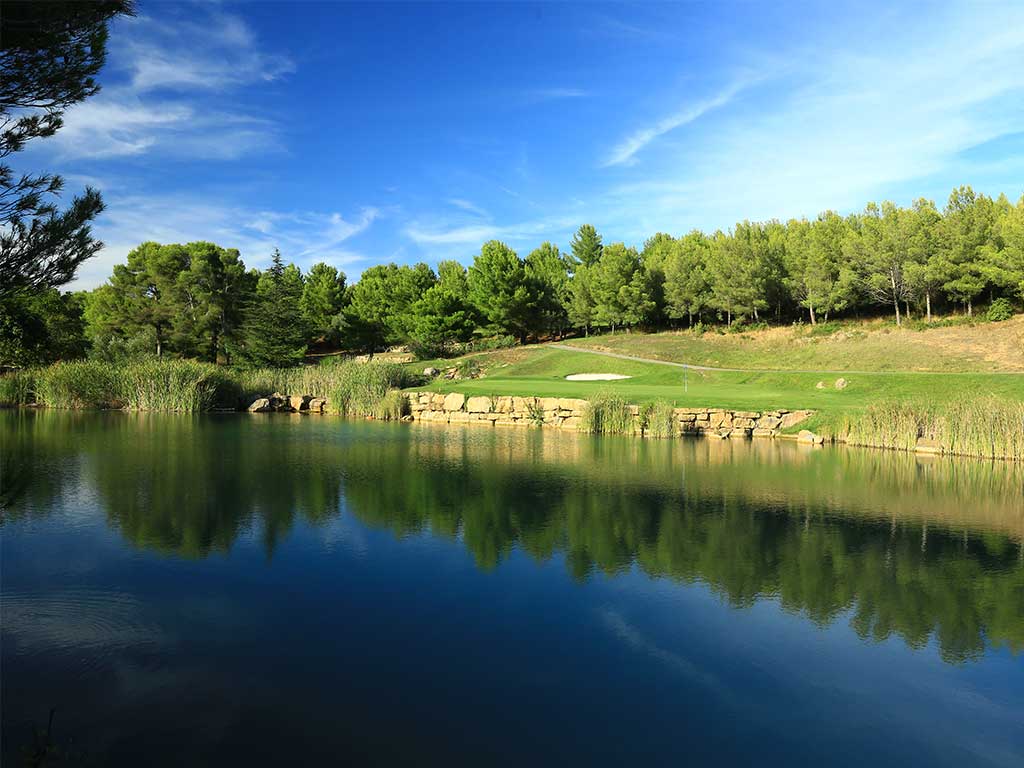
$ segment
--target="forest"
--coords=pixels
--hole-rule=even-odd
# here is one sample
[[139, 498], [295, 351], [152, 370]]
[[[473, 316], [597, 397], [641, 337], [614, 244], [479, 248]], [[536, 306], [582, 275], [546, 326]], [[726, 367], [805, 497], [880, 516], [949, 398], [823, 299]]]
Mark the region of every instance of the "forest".
[[702, 332], [715, 325], [732, 329], [766, 323], [818, 323], [836, 318], [888, 313], [898, 326], [910, 317], [931, 323], [934, 313], [955, 311], [969, 318], [978, 302], [987, 304], [986, 320], [1008, 319], [1024, 300], [1024, 196], [1014, 205], [1004, 194], [993, 199], [966, 186], [953, 190], [943, 210], [921, 198], [907, 209], [886, 201], [845, 217], [829, 210], [812, 219], [738, 223], [727, 232], [652, 235], [640, 249], [620, 243], [604, 244], [594, 225], [581, 225], [566, 251], [547, 241], [523, 257], [500, 241], [485, 242], [468, 269], [456, 260], [440, 261], [435, 272], [427, 263], [372, 265], [353, 284], [331, 264], [317, 263], [306, 273], [276, 252], [267, 270], [247, 269], [238, 250], [206, 242], [138, 245], [102, 286], [90, 291], [61, 293], [57, 288], [25, 290], [0, 300], [0, 364], [16, 367], [86, 357], [112, 362], [149, 357], [187, 358], [243, 366], [289, 366], [301, 364], [310, 350], [372, 352], [404, 344], [423, 357], [454, 355], [464, 351], [600, 331], [684, 327]]

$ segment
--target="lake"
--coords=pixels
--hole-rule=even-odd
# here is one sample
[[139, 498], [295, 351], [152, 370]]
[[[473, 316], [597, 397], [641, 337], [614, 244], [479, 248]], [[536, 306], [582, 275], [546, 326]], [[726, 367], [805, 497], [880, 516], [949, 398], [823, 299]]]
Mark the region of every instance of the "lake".
[[370, 423], [326, 417], [0, 411], [3, 764], [17, 765], [54, 710], [50, 747], [68, 765], [136, 766], [317, 764], [468, 765], [1024, 765], [1024, 467], [772, 442], [603, 438], [536, 430]]

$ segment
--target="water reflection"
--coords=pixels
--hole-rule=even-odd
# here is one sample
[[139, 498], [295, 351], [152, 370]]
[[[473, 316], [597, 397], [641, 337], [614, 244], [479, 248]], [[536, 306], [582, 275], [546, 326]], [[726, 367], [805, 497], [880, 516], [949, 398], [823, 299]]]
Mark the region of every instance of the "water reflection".
[[402, 536], [426, 532], [462, 542], [481, 569], [493, 569], [517, 547], [540, 561], [561, 554], [574, 577], [582, 580], [595, 571], [614, 574], [636, 567], [652, 576], [705, 584], [730, 605], [743, 608], [767, 597], [821, 625], [846, 615], [861, 638], [879, 640], [896, 635], [915, 648], [935, 637], [944, 659], [953, 663], [979, 657], [989, 646], [1024, 650], [1024, 468], [1008, 464], [937, 460], [867, 451], [806, 449], [786, 443], [598, 439], [537, 431], [363, 424], [305, 417], [176, 417], [148, 415], [5, 412], [0, 415], [4, 521], [46, 515], [58, 504], [94, 494], [110, 526], [135, 547], [193, 559], [229, 552], [239, 536], [253, 531], [270, 557], [299, 519], [317, 525], [349, 511], [361, 522]]

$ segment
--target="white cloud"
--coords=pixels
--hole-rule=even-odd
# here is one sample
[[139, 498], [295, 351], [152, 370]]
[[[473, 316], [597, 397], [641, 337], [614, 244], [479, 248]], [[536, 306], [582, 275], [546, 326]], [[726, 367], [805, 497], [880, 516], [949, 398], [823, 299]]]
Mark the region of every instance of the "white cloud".
[[[478, 224], [425, 227], [415, 222], [405, 228], [404, 233], [407, 237], [420, 246], [432, 247], [439, 246], [472, 246], [474, 250], [487, 240], [498, 239], [514, 245], [538, 246], [541, 240], [557, 240], [577, 226], [575, 217], [567, 216], [554, 216], [502, 226], [491, 224]], [[465, 252], [466, 248], [460, 248], [458, 252]], [[446, 254], [455, 254], [454, 250]]]
[[[132, 86], [138, 93], [158, 89], [217, 90], [260, 81], [273, 81], [295, 70], [294, 63], [286, 56], [264, 52], [244, 19], [208, 7], [200, 20], [179, 20], [173, 23], [163, 23], [147, 17], [125, 21], [125, 29], [115, 31], [124, 35], [123, 47], [112, 58], [131, 73]], [[188, 55], [182, 56], [182, 50], [188, 50]]]
[[201, 18], [165, 23], [146, 17], [118, 21], [111, 37], [111, 65], [103, 80], [111, 81], [99, 95], [66, 111], [65, 125], [49, 144], [63, 160], [127, 157], [158, 153], [192, 159], [229, 160], [279, 147], [276, 125], [265, 117], [225, 108], [223, 95], [251, 84], [275, 80], [295, 69], [287, 57], [263, 52], [244, 20], [211, 7], [198, 7], [194, 13]]
[[487, 219], [491, 218], [489, 213], [484, 209], [467, 200], [459, 198], [450, 198], [446, 201], [453, 206], [472, 214]]
[[549, 87], [529, 90], [525, 93], [525, 99], [528, 104], [535, 104], [550, 101], [584, 98], [590, 96], [589, 92], [581, 88], [569, 87]]
[[[683, 142], [649, 142], [684, 113], [631, 137], [613, 152], [612, 160], [627, 161], [645, 145], [652, 161], [627, 172], [602, 194], [594, 219], [638, 239], [657, 230], [681, 232], [693, 227], [725, 227], [742, 218], [761, 219], [815, 214], [826, 208], [853, 210], [901, 185], [941, 198], [954, 183], [979, 183], [970, 174], [982, 164], [962, 157], [966, 151], [1024, 130], [1024, 7], [988, 6], [985, 17], [957, 8], [938, 13], [912, 32], [894, 23], [878, 41], [817, 41], [791, 57], [784, 77], [771, 81], [769, 94], [759, 92], [756, 107], [739, 103], [707, 129], [697, 124]], [[1019, 164], [1019, 157], [1001, 163], [1007, 169]], [[1019, 187], [1004, 190], [1013, 197], [1024, 191]]]
[[632, 133], [612, 149], [603, 166], [609, 166], [632, 163], [637, 152], [659, 137], [677, 128], [695, 121], [707, 113], [726, 105], [744, 88], [750, 84], [745, 81], [737, 81], [710, 98], [687, 106], [682, 109]]
[[104, 282], [110, 275], [115, 264], [124, 262], [128, 252], [142, 242], [151, 240], [164, 243], [182, 243], [199, 240], [212, 241], [224, 247], [238, 249], [247, 266], [265, 267], [274, 248], [279, 248], [285, 261], [291, 261], [306, 269], [319, 260], [341, 268], [356, 266], [371, 261], [369, 257], [349, 247], [348, 242], [367, 230], [381, 215], [377, 209], [367, 206], [348, 218], [337, 212], [268, 212], [181, 195], [155, 196], [123, 195], [106, 192], [107, 209], [96, 227], [97, 236], [104, 241], [105, 247], [98, 256], [85, 262], [71, 288], [76, 290], [94, 287]]

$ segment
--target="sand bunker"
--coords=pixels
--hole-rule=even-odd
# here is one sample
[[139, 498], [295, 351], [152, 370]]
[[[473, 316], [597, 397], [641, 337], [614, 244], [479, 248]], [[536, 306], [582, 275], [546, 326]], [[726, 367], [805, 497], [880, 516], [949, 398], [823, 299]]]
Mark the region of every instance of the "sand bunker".
[[579, 373], [568, 375], [564, 378], [570, 381], [607, 381], [628, 379], [632, 376], [610, 373]]

